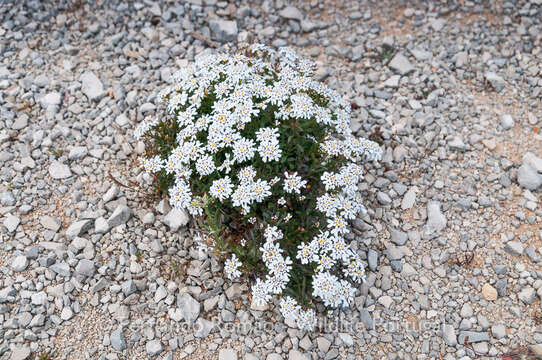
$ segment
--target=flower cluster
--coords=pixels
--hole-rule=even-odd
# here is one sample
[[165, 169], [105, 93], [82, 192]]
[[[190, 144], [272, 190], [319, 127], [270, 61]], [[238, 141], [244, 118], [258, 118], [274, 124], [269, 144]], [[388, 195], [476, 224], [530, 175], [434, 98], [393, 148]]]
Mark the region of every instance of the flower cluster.
[[316, 299], [333, 308], [349, 306], [356, 292], [355, 284], [364, 280], [364, 265], [355, 251], [351, 250], [345, 237], [350, 231], [348, 222], [365, 211], [357, 184], [363, 179], [363, 170], [359, 163], [361, 159], [373, 161], [381, 159], [381, 150], [376, 143], [352, 135], [350, 128], [350, 107], [338, 94], [312, 78], [313, 64], [284, 47], [276, 51], [261, 45], [255, 45], [241, 54], [217, 54], [202, 56], [196, 62], [173, 75], [173, 85], [163, 90], [159, 96], [165, 102], [169, 120], [146, 119], [135, 131], [136, 137], [146, 140], [150, 145], [142, 163], [145, 170], [167, 185], [171, 205], [197, 216], [203, 215], [216, 236], [217, 248], [232, 254], [223, 267], [229, 280], [239, 277], [244, 267], [260, 270], [252, 288], [252, 299], [258, 305], [265, 305], [275, 296], [280, 296], [280, 310], [284, 317], [296, 321], [300, 328], [310, 330], [316, 325], [316, 313], [307, 306]]

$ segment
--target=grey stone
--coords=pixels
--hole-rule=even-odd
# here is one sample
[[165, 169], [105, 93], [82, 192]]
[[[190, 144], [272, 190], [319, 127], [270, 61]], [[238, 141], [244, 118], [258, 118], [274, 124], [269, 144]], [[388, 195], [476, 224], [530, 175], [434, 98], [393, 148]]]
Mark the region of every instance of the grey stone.
[[447, 224], [447, 220], [445, 216], [441, 211], [441, 206], [440, 202], [436, 201], [430, 201], [427, 206], [427, 212], [428, 218], [427, 223], [424, 229], [424, 233], [427, 237], [431, 238], [435, 236], [439, 233], [445, 228]]
[[13, 302], [15, 301], [15, 297], [17, 294], [16, 290], [13, 287], [9, 286], [2, 289], [0, 289], [0, 304], [7, 302]]
[[121, 286], [122, 291], [125, 296], [128, 296], [137, 291], [137, 288], [135, 282], [132, 280], [128, 280], [124, 282], [123, 282]]
[[71, 276], [71, 272], [70, 268], [68, 264], [64, 262], [60, 262], [62, 263], [56, 263], [50, 266], [50, 269], [56, 273], [62, 276], [67, 277]]
[[529, 190], [535, 190], [539, 188], [542, 184], [542, 175], [538, 174], [532, 167], [526, 164], [522, 164], [518, 170], [517, 176], [518, 182], [521, 186]]
[[118, 186], [113, 184], [103, 196], [102, 198], [104, 202], [105, 203], [106, 203], [114, 199], [118, 196], [119, 192], [120, 191]]
[[507, 294], [507, 280], [506, 278], [502, 278], [497, 280], [494, 287], [496, 288], [499, 296], [501, 297], [505, 297]]
[[367, 257], [369, 269], [372, 271], [376, 271], [378, 263], [378, 252], [372, 249], [369, 249], [368, 252]]
[[29, 347], [25, 345], [21, 345], [23, 346], [17, 346], [13, 348], [11, 355], [10, 360], [24, 360], [29, 359], [30, 355], [31, 355], [31, 351]]
[[513, 128], [515, 123], [514, 120], [511, 115], [507, 114], [505, 114], [500, 117], [502, 127], [506, 130]]
[[72, 309], [68, 306], [66, 306], [62, 309], [61, 313], [60, 318], [65, 321], [69, 320], [73, 317], [73, 313]]
[[100, 80], [93, 72], [86, 72], [81, 75], [80, 80], [82, 84], [81, 90], [85, 96], [86, 95], [89, 100], [93, 101], [97, 101], [101, 99], [105, 94], [102, 82]]
[[397, 88], [398, 89], [401, 76], [399, 75], [393, 75], [382, 84], [386, 87]]
[[5, 191], [0, 194], [0, 204], [4, 206], [13, 206], [16, 204], [16, 200], [12, 192], [8, 190], [9, 191]]
[[111, 216], [108, 220], [108, 223], [111, 228], [113, 228], [119, 225], [126, 223], [131, 217], [133, 213], [131, 209], [127, 206], [122, 204], [117, 206], [115, 210]]
[[360, 317], [362, 322], [367, 330], [373, 330], [374, 328], [374, 321], [371, 315], [367, 309], [361, 309], [360, 312]]
[[299, 351], [294, 349], [293, 349], [289, 351], [288, 356], [288, 360], [307, 360], [310, 358], [308, 358]]
[[467, 344], [468, 343], [476, 343], [480, 342], [489, 341], [489, 336], [487, 332], [462, 331], [461, 331], [458, 337], [458, 344], [464, 344], [468, 336]]
[[386, 295], [385, 295], [378, 298], [378, 303], [379, 303], [385, 307], [387, 309], [389, 309], [392, 304], [393, 304], [393, 300], [390, 296]]
[[401, 247], [393, 246], [391, 246], [386, 249], [385, 254], [388, 258], [390, 261], [401, 260], [404, 256], [405, 255], [403, 249], [402, 251]]
[[210, 333], [216, 325], [211, 321], [207, 320], [200, 317], [196, 321], [194, 325], [195, 333], [194, 331], [194, 336], [197, 338], [204, 338], [208, 337]]
[[143, 216], [142, 221], [144, 224], [149, 225], [153, 224], [155, 220], [155, 217], [153, 213], [152, 212], [148, 212]]
[[239, 283], [235, 283], [226, 289], [226, 295], [229, 300], [235, 300], [241, 297], [242, 291], [241, 287]]
[[391, 237], [391, 241], [395, 244], [401, 246], [407, 243], [408, 237], [407, 233], [400, 231], [390, 227], [389, 230]]
[[7, 230], [10, 233], [14, 233], [21, 221], [19, 217], [9, 214], [8, 215], [4, 217], [3, 225]]
[[219, 19], [213, 19], [209, 21], [209, 26], [213, 34], [215, 39], [220, 42], [231, 42], [237, 40], [238, 29], [236, 21], [231, 21]]
[[316, 339], [316, 340], [318, 348], [319, 351], [325, 354], [326, 353], [327, 353], [331, 345], [331, 342], [326, 338], [321, 336]]
[[415, 70], [414, 66], [413, 66], [405, 56], [400, 53], [397, 53], [393, 58], [388, 65], [391, 69], [396, 71], [401, 75], [406, 75]]
[[378, 192], [377, 195], [377, 200], [383, 205], [387, 205], [391, 204], [392, 201], [388, 194], [387, 194], [383, 192]]
[[146, 353], [150, 356], [154, 356], [158, 355], [163, 352], [163, 346], [160, 340], [151, 340], [146, 343]]
[[87, 147], [83, 146], [74, 146], [70, 151], [68, 155], [68, 159], [72, 161], [74, 161], [82, 159], [88, 154], [88, 150]]
[[505, 86], [505, 82], [503, 78], [498, 75], [494, 72], [488, 70], [485, 74], [485, 78], [497, 92], [501, 92]]
[[510, 253], [512, 255], [516, 256], [520, 256], [524, 253], [525, 245], [520, 242], [516, 241], [510, 241], [508, 242], [507, 242], [504, 248], [506, 252]]
[[88, 219], [83, 219], [85, 220], [81, 220], [77, 221], [70, 225], [66, 231], [66, 235], [68, 239], [72, 239], [78, 236], [80, 236], [87, 232], [92, 226], [93, 224], [92, 220]]
[[113, 331], [110, 335], [110, 341], [111, 345], [114, 349], [118, 351], [122, 351], [126, 349], [126, 344], [123, 332], [121, 327], [118, 327], [117, 329]]
[[496, 324], [498, 325], [493, 325], [491, 328], [492, 336], [499, 340], [505, 337], [506, 335], [506, 328], [505, 326], [501, 324]]
[[473, 310], [470, 304], [466, 303], [462, 306], [460, 313], [461, 317], [466, 318], [472, 317], [473, 315]]
[[14, 272], [19, 272], [23, 271], [27, 268], [29, 263], [27, 258], [23, 254], [19, 256], [15, 257], [11, 264], [11, 267]]
[[467, 145], [464, 142], [462, 138], [458, 136], [454, 136], [448, 143], [449, 147], [453, 150], [464, 151], [467, 149]]
[[537, 156], [530, 152], [527, 152], [523, 157], [523, 163], [529, 166], [534, 170], [539, 173], [542, 173], [542, 158], [537, 157]]
[[415, 203], [416, 197], [416, 190], [411, 188], [405, 194], [402, 200], [401, 206], [402, 210], [407, 210], [413, 207]]
[[45, 228], [52, 231], [57, 232], [61, 227], [61, 221], [57, 218], [45, 215], [40, 218], [40, 224]]
[[140, 107], [140, 111], [142, 114], [152, 112], [156, 110], [156, 106], [154, 104], [150, 103], [145, 103]]
[[279, 12], [279, 16], [284, 17], [282, 18], [300, 21], [303, 19], [303, 14], [300, 10], [295, 7], [291, 6], [287, 6]]
[[448, 346], [456, 346], [457, 344], [457, 336], [454, 328], [453, 325], [449, 324], [443, 324], [442, 331], [442, 336], [445, 342]]
[[498, 264], [493, 267], [493, 269], [497, 275], [502, 275], [506, 274], [507, 270], [507, 266], [506, 265]]
[[233, 349], [222, 349], [219, 351], [218, 358], [220, 360], [237, 360], [237, 352]]
[[80, 259], [75, 269], [76, 272], [82, 275], [88, 276], [91, 277], [94, 275], [95, 271], [95, 266], [93, 261], [85, 259]]
[[101, 278], [100, 280], [93, 285], [91, 286], [90, 291], [91, 293], [95, 293], [100, 291], [106, 288], [108, 284], [108, 280], [104, 279], [106, 278]]
[[66, 165], [58, 161], [53, 161], [50, 165], [48, 170], [51, 177], [58, 180], [60, 179], [64, 179], [68, 178], [72, 176], [72, 173], [68, 165]]
[[171, 231], [176, 232], [179, 228], [187, 225], [190, 219], [188, 215], [185, 211], [174, 208], [170, 210], [163, 220], [163, 223], [169, 227]]
[[61, 104], [62, 98], [61, 94], [57, 92], [53, 92], [45, 95], [40, 98], [40, 103], [43, 108], [46, 109], [49, 107], [59, 106]]
[[429, 59], [432, 57], [432, 53], [430, 52], [419, 49], [412, 49], [408, 51], [419, 61], [424, 61]]
[[163, 299], [168, 295], [167, 290], [163, 285], [160, 285], [156, 291], [155, 294], [154, 299], [155, 303], [157, 303]]
[[434, 30], [438, 32], [438, 31], [442, 30], [442, 29], [446, 23], [444, 19], [440, 18], [438, 18], [430, 21], [430, 25], [433, 29]]
[[338, 333], [338, 337], [340, 338], [344, 345], [345, 345], [348, 347], [350, 347], [354, 345], [354, 341], [351, 335], [347, 333]]
[[100, 234], [104, 234], [108, 232], [111, 228], [108, 221], [103, 217], [100, 217], [95, 220], [95, 232]]
[[193, 323], [198, 317], [200, 313], [200, 305], [198, 301], [186, 293], [179, 295], [177, 299], [177, 305], [181, 310], [183, 314], [184, 320], [189, 323]]
[[526, 287], [525, 287], [518, 293], [518, 297], [521, 301], [527, 305], [531, 304], [535, 301], [536, 297], [536, 293], [535, 289], [529, 286]]

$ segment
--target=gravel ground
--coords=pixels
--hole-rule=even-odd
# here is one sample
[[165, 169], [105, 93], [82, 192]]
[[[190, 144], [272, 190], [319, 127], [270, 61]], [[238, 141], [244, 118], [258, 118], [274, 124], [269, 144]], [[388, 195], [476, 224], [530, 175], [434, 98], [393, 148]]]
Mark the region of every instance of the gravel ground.
[[[225, 2], [213, 0], [117, 2], [5, 1], [0, 3], [0, 359], [204, 359], [475, 359], [515, 352], [528, 359], [542, 354], [542, 166], [542, 1], [334, 1], [330, 0]], [[155, 96], [166, 84], [170, 74], [207, 49], [250, 41], [292, 47], [317, 61], [319, 77], [352, 101], [354, 112], [352, 130], [379, 141], [386, 151], [382, 163], [369, 166], [363, 185], [370, 214], [354, 222], [353, 245], [368, 264], [368, 275], [351, 309], [328, 314], [320, 307], [320, 327], [311, 334], [284, 323], [275, 307], [257, 308], [251, 305], [247, 283], [225, 281], [219, 261], [192, 249], [192, 220], [149, 193], [152, 181], [137, 168], [136, 158], [144, 146], [133, 139], [134, 126], [146, 117], [163, 114]]]

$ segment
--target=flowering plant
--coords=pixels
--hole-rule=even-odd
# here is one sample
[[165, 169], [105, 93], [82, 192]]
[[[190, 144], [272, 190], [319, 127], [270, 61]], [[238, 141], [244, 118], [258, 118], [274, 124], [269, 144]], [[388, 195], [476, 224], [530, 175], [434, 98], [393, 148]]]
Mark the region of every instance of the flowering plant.
[[316, 315], [309, 305], [318, 298], [328, 307], [348, 306], [357, 290], [352, 284], [364, 280], [364, 265], [356, 253], [350, 249], [345, 236], [349, 231], [348, 221], [365, 211], [357, 185], [362, 177], [361, 159], [380, 160], [381, 150], [374, 142], [354, 137], [350, 129], [350, 107], [337, 93], [312, 78], [313, 64], [286, 48], [275, 51], [262, 45], [254, 45], [242, 53], [207, 55], [173, 75], [174, 84], [161, 92], [160, 97], [165, 101], [169, 117], [144, 121], [136, 130], [136, 137], [145, 139], [148, 153], [142, 160], [144, 168], [155, 175], [160, 189], [168, 192], [173, 207], [186, 210], [208, 226], [206, 241], [199, 237], [200, 245], [231, 256], [225, 263], [225, 275], [232, 280], [246, 271], [257, 275], [252, 288], [252, 301], [261, 306], [270, 301], [273, 295], [280, 295], [280, 311], [286, 318], [296, 321], [300, 328], [310, 330], [316, 325]]

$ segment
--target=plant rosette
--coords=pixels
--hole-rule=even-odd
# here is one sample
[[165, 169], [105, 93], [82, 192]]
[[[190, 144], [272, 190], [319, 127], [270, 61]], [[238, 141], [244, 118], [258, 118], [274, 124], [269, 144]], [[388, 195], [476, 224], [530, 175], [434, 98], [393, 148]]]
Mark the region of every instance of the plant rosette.
[[283, 316], [295, 322], [300, 329], [313, 330], [318, 320], [312, 305], [319, 300], [331, 308], [348, 307], [357, 291], [357, 285], [365, 279], [364, 263], [349, 245], [351, 238], [349, 222], [365, 211], [358, 185], [364, 175], [360, 161], [378, 161], [383, 153], [376, 143], [352, 135], [350, 128], [350, 105], [334, 91], [312, 77], [314, 64], [287, 48], [274, 50], [262, 45], [255, 45], [237, 54], [220, 53], [202, 56], [172, 76], [173, 84], [160, 92], [159, 96], [165, 103], [167, 115], [159, 119], [147, 119], [138, 126], [134, 135], [146, 142], [146, 154], [141, 160], [145, 170], [154, 175], [158, 189], [169, 194], [169, 201], [173, 207], [187, 211], [198, 219], [205, 235], [195, 237], [200, 249], [214, 252], [226, 258], [224, 269], [226, 277], [233, 280], [245, 273], [254, 278], [250, 293], [253, 303], [261, 307], [276, 297]]

